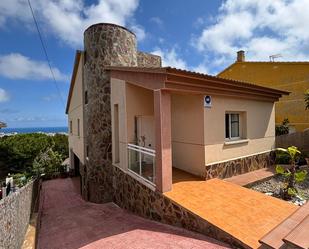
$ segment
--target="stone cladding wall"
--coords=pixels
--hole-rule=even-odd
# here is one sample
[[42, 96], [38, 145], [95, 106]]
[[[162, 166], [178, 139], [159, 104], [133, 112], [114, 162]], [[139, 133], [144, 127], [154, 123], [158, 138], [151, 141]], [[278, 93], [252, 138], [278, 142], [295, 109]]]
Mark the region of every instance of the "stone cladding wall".
[[138, 67], [160, 67], [162, 66], [161, 57], [159, 56], [147, 53], [138, 51], [137, 53], [137, 57]]
[[205, 170], [205, 179], [220, 178], [222, 179], [245, 173], [256, 170], [264, 168], [273, 166], [274, 162], [274, 158], [271, 152], [266, 152], [268, 153], [264, 153], [251, 156], [228, 161], [210, 165], [206, 165]]
[[122, 27], [111, 24], [96, 24], [88, 28], [84, 34], [84, 48], [85, 52], [84, 71], [84, 89], [88, 91], [88, 103], [84, 108], [85, 146], [89, 147], [89, 154], [85, 164], [86, 167], [82, 189], [88, 194], [83, 193], [89, 201], [99, 203], [110, 201], [112, 197], [111, 179], [112, 179], [112, 144], [110, 93], [110, 75], [104, 68], [107, 66], [137, 66], [136, 38], [134, 34]]
[[119, 206], [136, 214], [143, 217], [167, 224], [184, 228], [193, 231], [201, 233], [227, 243], [236, 247], [246, 248], [246, 245], [222, 230], [182, 207], [165, 196], [161, 193], [152, 190], [118, 168], [113, 166], [113, 176], [114, 197], [113, 201]]
[[96, 24], [89, 27], [84, 34], [84, 45], [85, 55], [83, 72], [84, 90], [87, 90], [88, 96], [88, 104], [84, 107], [85, 146], [89, 148], [88, 153], [88, 159], [86, 160], [85, 167], [81, 167], [83, 197], [91, 202], [102, 203], [112, 200], [112, 190], [111, 186], [112, 178], [112, 142], [111, 119], [110, 92], [110, 75], [104, 68], [108, 66], [129, 66], [134, 67], [138, 66], [149, 67], [157, 67], [161, 66], [161, 61], [160, 57], [145, 53], [138, 52], [136, 46], [136, 38], [134, 34], [128, 30], [120, 26], [112, 24]]
[[33, 190], [34, 182], [30, 182], [22, 188], [15, 192], [9, 195], [0, 201], [0, 248], [11, 249], [17, 249], [21, 248], [24, 238], [29, 222], [31, 213], [32, 203]]

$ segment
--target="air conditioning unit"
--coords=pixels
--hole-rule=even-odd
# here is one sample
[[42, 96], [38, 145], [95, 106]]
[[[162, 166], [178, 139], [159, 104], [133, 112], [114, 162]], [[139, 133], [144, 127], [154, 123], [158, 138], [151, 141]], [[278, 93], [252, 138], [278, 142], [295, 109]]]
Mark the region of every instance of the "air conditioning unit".
[[205, 96], [204, 97], [204, 107], [211, 108], [212, 104], [212, 100], [211, 96], [207, 95]]

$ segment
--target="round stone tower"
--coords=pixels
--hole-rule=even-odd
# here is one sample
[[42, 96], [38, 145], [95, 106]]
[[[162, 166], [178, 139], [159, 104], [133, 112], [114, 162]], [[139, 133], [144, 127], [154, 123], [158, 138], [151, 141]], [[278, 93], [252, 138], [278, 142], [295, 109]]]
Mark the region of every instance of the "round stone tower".
[[88, 103], [85, 103], [84, 112], [85, 155], [87, 156], [85, 167], [81, 169], [82, 179], [82, 193], [84, 198], [92, 202], [101, 203], [111, 201], [112, 197], [112, 178], [113, 174], [112, 163], [112, 138], [111, 117], [110, 94], [110, 75], [104, 68], [107, 66], [137, 66], [137, 56], [136, 39], [135, 34], [123, 27], [113, 24], [101, 23], [90, 26], [84, 33], [84, 68], [83, 70], [84, 96], [87, 95]]

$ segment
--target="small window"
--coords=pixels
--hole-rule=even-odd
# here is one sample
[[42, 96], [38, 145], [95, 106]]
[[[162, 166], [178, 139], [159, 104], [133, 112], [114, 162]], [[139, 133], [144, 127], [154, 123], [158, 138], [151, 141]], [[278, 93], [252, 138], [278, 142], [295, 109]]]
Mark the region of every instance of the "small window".
[[87, 144], [86, 149], [86, 159], [90, 158], [89, 157], [89, 146]]
[[77, 119], [77, 134], [79, 138], [80, 136], [80, 119]]
[[70, 125], [69, 130], [70, 134], [72, 134], [73, 128], [72, 120], [70, 120]]
[[85, 101], [84, 99], [86, 105], [87, 103], [88, 105], [88, 94], [87, 89], [84, 94]]
[[240, 137], [240, 114], [234, 113], [226, 113], [225, 116], [225, 138], [228, 139], [239, 139]]

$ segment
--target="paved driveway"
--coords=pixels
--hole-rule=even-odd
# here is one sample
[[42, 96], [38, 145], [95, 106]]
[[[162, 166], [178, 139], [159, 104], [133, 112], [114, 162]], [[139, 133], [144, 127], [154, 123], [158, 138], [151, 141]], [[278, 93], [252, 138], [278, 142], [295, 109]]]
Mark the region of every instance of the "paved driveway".
[[43, 249], [75, 249], [79, 248], [88, 249], [106, 249], [113, 248], [117, 249], [124, 248], [128, 249], [132, 248], [158, 248], [162, 249], [167, 248], [227, 248], [224, 244], [202, 235], [190, 232], [186, 230], [151, 221], [131, 214], [112, 203], [102, 204], [95, 204], [86, 202], [82, 200], [78, 192], [78, 179], [66, 178], [68, 179], [59, 179], [43, 182], [41, 197], [42, 212], [41, 223], [38, 239], [38, 248]]

